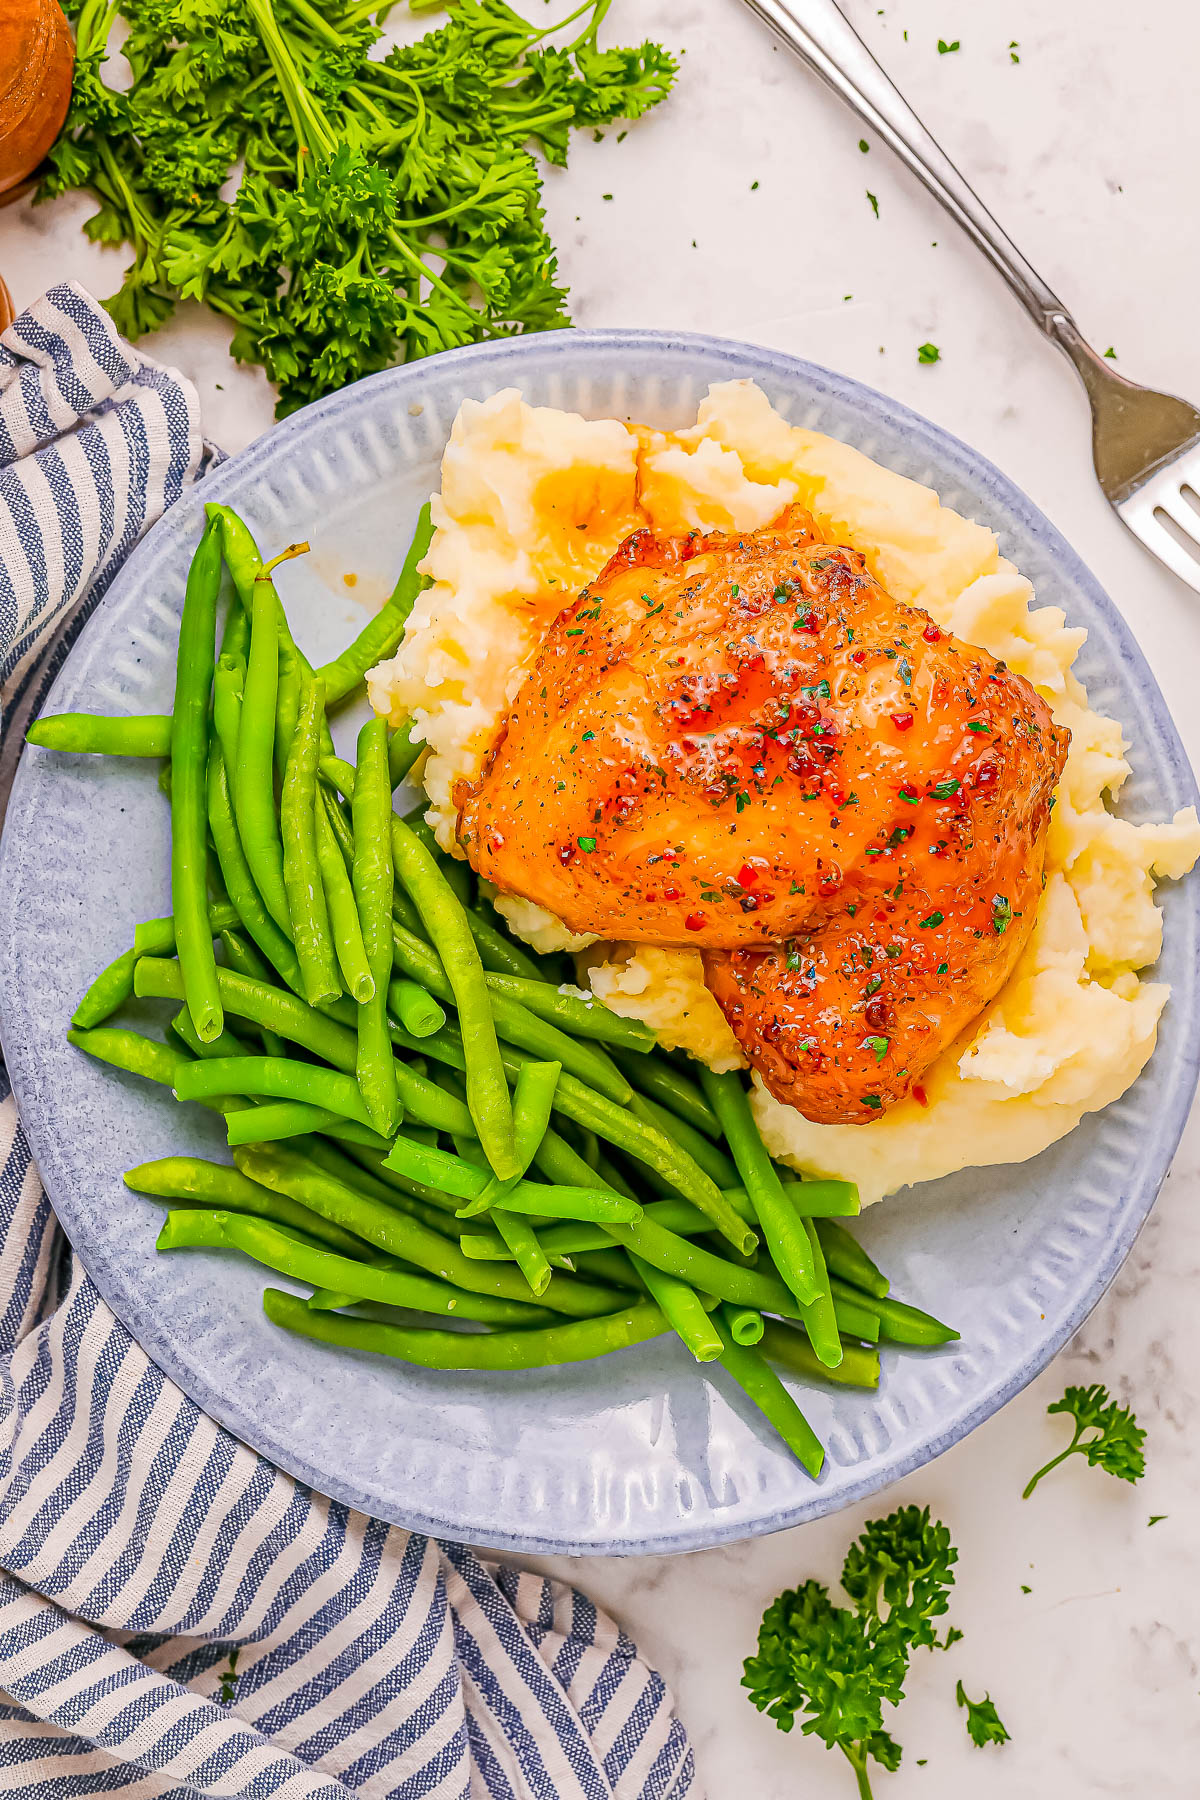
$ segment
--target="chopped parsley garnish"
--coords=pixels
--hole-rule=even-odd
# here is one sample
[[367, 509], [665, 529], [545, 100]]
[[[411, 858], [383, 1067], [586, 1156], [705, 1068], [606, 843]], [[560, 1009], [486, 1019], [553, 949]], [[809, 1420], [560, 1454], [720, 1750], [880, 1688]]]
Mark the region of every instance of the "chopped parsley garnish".
[[918, 347], [918, 363], [924, 365], [938, 363], [941, 354], [939, 347], [928, 341]]
[[932, 790], [933, 796], [942, 799], [951, 797], [961, 789], [961, 782], [954, 778], [948, 778], [936, 783]]
[[882, 985], [882, 976], [877, 973], [871, 976], [865, 984], [864, 993], [868, 997], [874, 994]]
[[880, 1097], [876, 1095], [863, 1095], [861, 1104], [873, 1110], [878, 1110], [882, 1108], [882, 1101]]
[[876, 1036], [866, 1039], [866, 1047], [871, 1050], [874, 1054], [877, 1065], [881, 1063], [889, 1047], [890, 1040], [885, 1037]]
[[975, 733], [990, 733], [991, 728], [985, 721], [968, 721], [968, 729]]
[[1013, 916], [1011, 904], [1007, 897], [1001, 894], [993, 896], [992, 907], [992, 920], [993, 928], [998, 934], [1002, 934], [1007, 928]]
[[970, 1701], [960, 1678], [956, 1687], [956, 1698], [958, 1706], [967, 1710], [966, 1729], [973, 1743], [978, 1747], [983, 1747], [989, 1743], [1002, 1744], [1009, 1741], [1009, 1735], [987, 1693], [981, 1702]]
[[944, 921], [944, 914], [939, 910], [935, 909], [919, 922], [919, 929], [932, 929], [941, 925]]
[[959, 51], [961, 46], [960, 40], [956, 40], [949, 42], [943, 39], [939, 38], [937, 46], [939, 55], [942, 55]]
[[879, 219], [879, 204], [876, 196], [868, 190], [866, 196], [870, 204], [875, 217]]
[[582, 836], [577, 839], [578, 847], [586, 853], [591, 853], [595, 851], [597, 845], [597, 841], [595, 837], [584, 837]]

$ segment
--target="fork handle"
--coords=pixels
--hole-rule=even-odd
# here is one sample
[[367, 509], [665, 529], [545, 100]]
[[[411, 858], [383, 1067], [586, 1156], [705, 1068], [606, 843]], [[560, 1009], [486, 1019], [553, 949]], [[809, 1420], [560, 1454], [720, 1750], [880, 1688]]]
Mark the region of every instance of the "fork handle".
[[746, 4], [836, 93], [853, 108], [894, 151], [992, 262], [1043, 332], [1075, 358], [1065, 339], [1080, 339], [1067, 308], [1020, 253], [881, 68], [833, 0], [746, 0]]

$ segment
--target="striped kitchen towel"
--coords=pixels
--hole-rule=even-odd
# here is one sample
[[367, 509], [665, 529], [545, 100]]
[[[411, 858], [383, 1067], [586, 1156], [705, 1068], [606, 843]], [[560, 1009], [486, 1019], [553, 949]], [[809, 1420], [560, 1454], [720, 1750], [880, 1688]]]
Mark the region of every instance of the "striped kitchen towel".
[[[72, 1257], [44, 1194], [0, 1067], [0, 1792], [53, 1800], [214, 1796], [300, 1800], [700, 1800], [689, 1746], [663, 1683], [624, 1634], [577, 1591], [359, 1515], [290, 1480], [211, 1421], [141, 1352]], [[182, 378], [133, 352], [83, 290], [63, 284], [21, 316], [0, 340], [0, 769], [45, 694], [50, 672], [137, 538], [208, 465], [194, 390]]]

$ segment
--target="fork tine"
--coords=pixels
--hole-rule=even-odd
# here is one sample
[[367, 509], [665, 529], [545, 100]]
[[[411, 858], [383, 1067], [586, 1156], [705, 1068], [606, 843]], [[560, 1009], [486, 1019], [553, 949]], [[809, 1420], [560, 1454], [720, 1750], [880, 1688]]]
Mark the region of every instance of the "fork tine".
[[[1161, 494], [1147, 495], [1143, 492], [1114, 507], [1122, 521], [1149, 551], [1196, 591], [1200, 593], [1200, 539], [1177, 519], [1173, 508], [1167, 508]], [[1155, 515], [1157, 508], [1167, 513], [1189, 539], [1196, 542], [1196, 552], [1191, 554]], [[1178, 503], [1187, 506], [1180, 497]]]
[[1200, 553], [1200, 514], [1184, 497], [1177, 483], [1154, 497], [1154, 506], [1169, 516], [1184, 535], [1196, 543], [1198, 556]]

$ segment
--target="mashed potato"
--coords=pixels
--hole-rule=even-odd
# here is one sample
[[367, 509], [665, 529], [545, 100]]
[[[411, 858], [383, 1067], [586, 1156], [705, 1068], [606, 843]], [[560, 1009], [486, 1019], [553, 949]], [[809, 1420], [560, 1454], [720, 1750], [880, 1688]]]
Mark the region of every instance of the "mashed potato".
[[[463, 405], [445, 452], [433, 543], [423, 568], [434, 580], [417, 602], [399, 653], [368, 677], [373, 705], [398, 720], [410, 712], [430, 750], [424, 766], [430, 821], [446, 848], [454, 847], [453, 784], [477, 773], [499, 718], [516, 695], [549, 622], [633, 528], [756, 530], [795, 499], [836, 539], [859, 549], [883, 586], [965, 640], [983, 646], [1032, 682], [1073, 736], [1047, 843], [1047, 882], [1033, 934], [1006, 988], [924, 1077], [925, 1106], [910, 1098], [869, 1126], [816, 1126], [756, 1085], [755, 1112], [772, 1152], [795, 1167], [858, 1181], [864, 1201], [965, 1167], [1030, 1158], [1129, 1088], [1151, 1055], [1167, 987], [1138, 979], [1162, 947], [1154, 880], [1186, 874], [1200, 854], [1200, 827], [1192, 808], [1165, 824], [1132, 825], [1106, 809], [1130, 771], [1120, 726], [1092, 710], [1071, 666], [1086, 635], [1054, 607], [1036, 607], [1031, 584], [1000, 556], [992, 532], [942, 506], [936, 494], [829, 437], [786, 424], [752, 382], [727, 382], [711, 388], [692, 429], [672, 434], [527, 405], [515, 389]], [[745, 1066], [737, 1042], [704, 984], [700, 956], [693, 950], [593, 943], [525, 900], [498, 898], [511, 927], [538, 949], [576, 949], [592, 990], [617, 1011], [647, 1021], [667, 1047], [682, 1048], [718, 1069]]]

